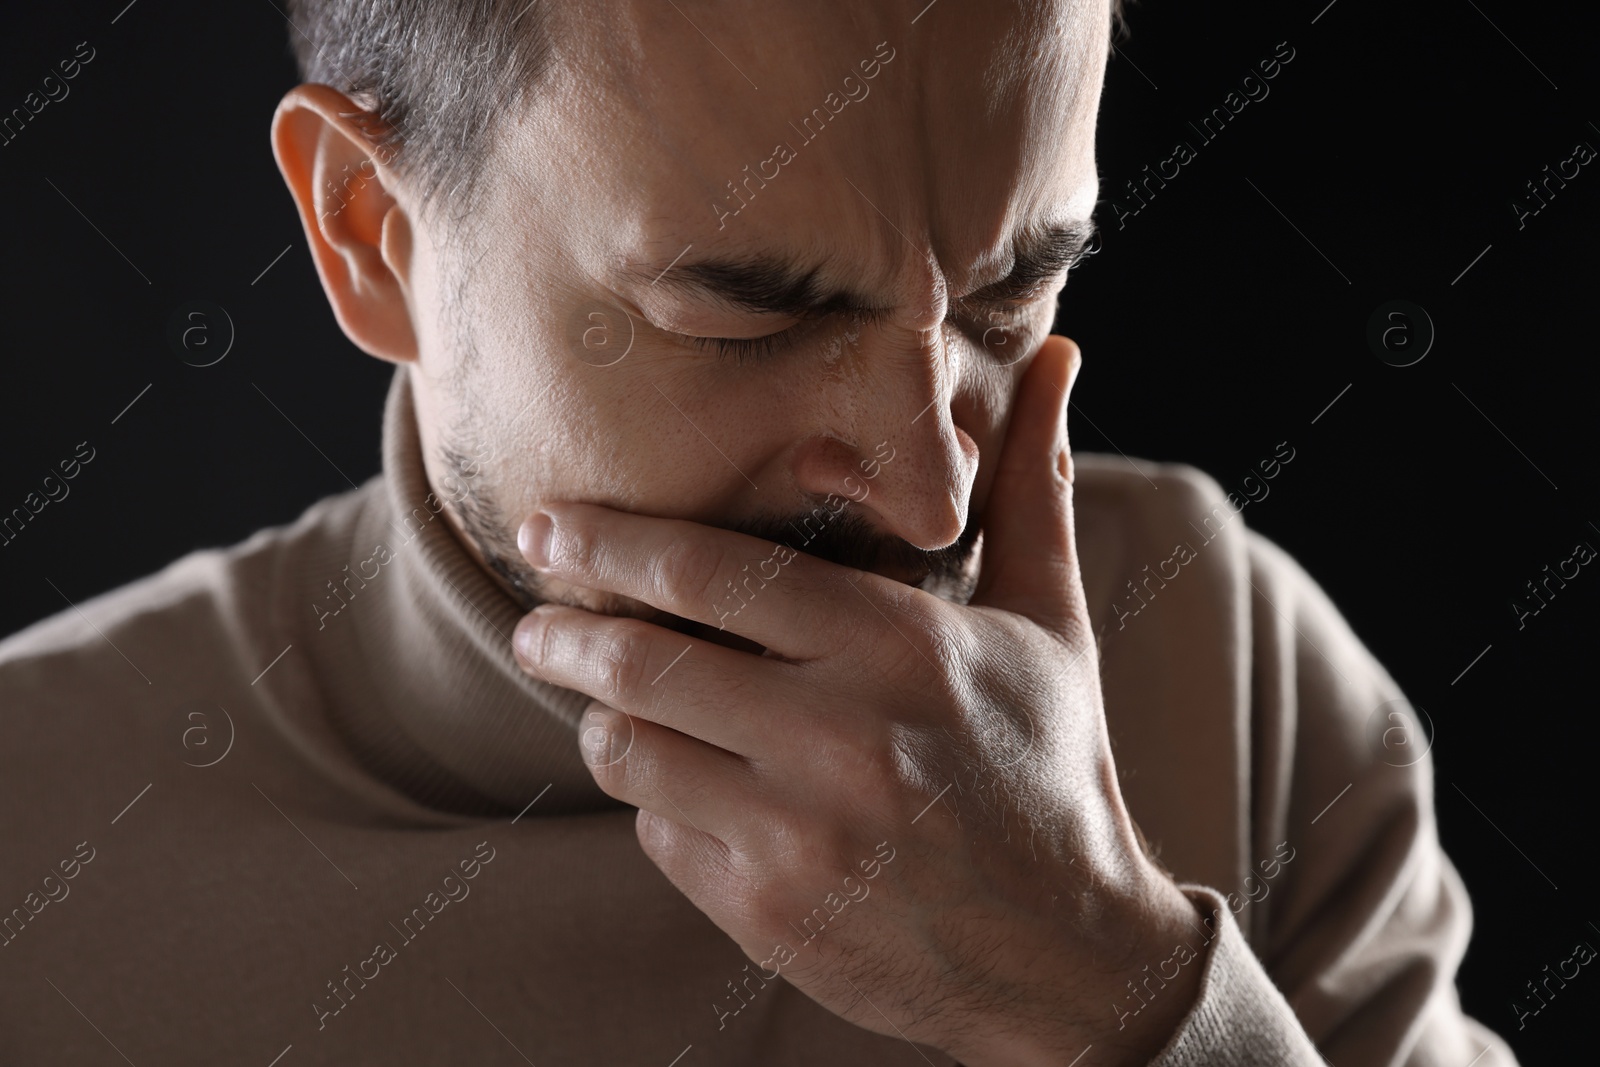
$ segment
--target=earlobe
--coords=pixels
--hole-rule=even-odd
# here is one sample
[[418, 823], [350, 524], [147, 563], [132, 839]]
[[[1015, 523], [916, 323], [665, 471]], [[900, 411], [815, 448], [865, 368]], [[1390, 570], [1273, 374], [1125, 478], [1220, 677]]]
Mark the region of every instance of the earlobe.
[[367, 115], [345, 95], [327, 85], [298, 85], [282, 99], [274, 116], [271, 135], [274, 154], [298, 211], [318, 274], [338, 323], [353, 343], [375, 357], [398, 363], [416, 361], [418, 354], [408, 295], [412, 249], [411, 218], [393, 194], [392, 148], [373, 143], [358, 120]]

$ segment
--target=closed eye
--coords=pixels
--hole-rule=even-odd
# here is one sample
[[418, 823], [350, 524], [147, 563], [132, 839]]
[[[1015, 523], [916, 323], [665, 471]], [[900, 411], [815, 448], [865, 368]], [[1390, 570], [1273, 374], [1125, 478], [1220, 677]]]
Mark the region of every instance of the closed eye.
[[1000, 299], [992, 298], [979, 301], [969, 298], [961, 301], [959, 309], [953, 307], [950, 318], [954, 320], [963, 320], [977, 330], [1012, 329], [1025, 327], [1032, 322], [1044, 298], [1049, 297], [1053, 302], [1060, 293], [1054, 285], [1042, 284], [1033, 288], [1031, 292], [1012, 294]]
[[997, 317], [1017, 317], [1046, 295], [1057, 296], [1067, 283], [1071, 273], [1083, 260], [1094, 253], [1094, 231], [1092, 225], [1087, 228], [1069, 228], [1052, 232], [1041, 248], [1019, 248], [1011, 275], [956, 301], [968, 317], [976, 321], [993, 321]]
[[[824, 320], [837, 317], [833, 315], [821, 315], [805, 319], [781, 331], [755, 338], [733, 338], [675, 335], [696, 348], [713, 352], [720, 359], [731, 358], [741, 364], [746, 360], [763, 360], [771, 358], [796, 344], [809, 335], [820, 332], [818, 327]], [[878, 321], [890, 313], [885, 309], [865, 309], [847, 313], [850, 329]]]
[[1006, 312], [1028, 307], [1046, 295], [1057, 295], [1066, 285], [1070, 272], [1067, 268], [1061, 268], [1048, 276], [1040, 278], [1007, 279], [954, 302], [975, 317], [981, 317], [991, 310]]
[[755, 338], [742, 339], [683, 335], [683, 339], [698, 348], [711, 351], [721, 359], [732, 358], [741, 365], [746, 359], [765, 359], [788, 344], [795, 327], [791, 327], [777, 333]]

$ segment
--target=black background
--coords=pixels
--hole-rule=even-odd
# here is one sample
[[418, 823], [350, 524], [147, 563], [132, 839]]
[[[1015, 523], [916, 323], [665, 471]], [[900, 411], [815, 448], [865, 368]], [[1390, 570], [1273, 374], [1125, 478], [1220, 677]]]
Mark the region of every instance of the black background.
[[[1592, 840], [1594, 661], [1600, 567], [1587, 567], [1519, 631], [1510, 601], [1583, 540], [1600, 549], [1591, 382], [1600, 163], [1588, 164], [1519, 229], [1511, 201], [1582, 141], [1600, 149], [1593, 36], [1578, 5], [1298, 0], [1290, 4], [1143, 4], [1109, 72], [1099, 135], [1102, 196], [1135, 206], [1122, 187], [1186, 139], [1199, 155], [1120, 227], [1111, 203], [1102, 203], [1103, 247], [1068, 284], [1058, 325], [1086, 350], [1073, 416], [1074, 447], [1192, 462], [1231, 489], [1282, 440], [1297, 452], [1245, 518], [1300, 559], [1433, 723], [1440, 835], [1473, 893], [1477, 928], [1459, 980], [1466, 1009], [1508, 1037], [1526, 1064], [1590, 1047], [1599, 978], [1583, 972], [1519, 1033], [1509, 1002], [1582, 940], [1600, 944], [1585, 842]], [[272, 107], [295, 78], [282, 17], [272, 3], [113, 2], [9, 12], [0, 49], [0, 111], [8, 113], [85, 40], [96, 56], [0, 155], [5, 386], [0, 402], [0, 512], [20, 504], [84, 440], [96, 451], [63, 500], [49, 505], [0, 554], [0, 632], [7, 632], [158, 568], [194, 548], [232, 543], [378, 471], [381, 404], [391, 372], [344, 340], [327, 308], [266, 138]], [[166, 340], [172, 315], [197, 298], [225, 307], [237, 334], [226, 360], [205, 369], [186, 366]], [[1366, 340], [1369, 315], [1395, 298], [1423, 306], [1438, 334], [1424, 360], [1402, 368], [1381, 361]], [[1282, 41], [1295, 56], [1211, 144], [1189, 129]]]

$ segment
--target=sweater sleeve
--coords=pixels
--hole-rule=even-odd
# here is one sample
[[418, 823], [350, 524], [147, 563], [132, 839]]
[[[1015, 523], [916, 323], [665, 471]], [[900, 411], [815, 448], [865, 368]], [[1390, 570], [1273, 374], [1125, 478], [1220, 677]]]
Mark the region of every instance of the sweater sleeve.
[[1257, 863], [1242, 886], [1181, 885], [1203, 914], [1216, 914], [1196, 1002], [1152, 1064], [1156, 1067], [1196, 1067], [1207, 1064], [1367, 1067], [1515, 1067], [1516, 1058], [1503, 1040], [1462, 1012], [1454, 982], [1470, 934], [1473, 911], [1464, 884], [1438, 843], [1433, 806], [1432, 759], [1416, 713], [1387, 672], [1358, 640], [1323, 592], [1288, 555], [1252, 531], [1250, 539], [1253, 660], [1251, 843]]

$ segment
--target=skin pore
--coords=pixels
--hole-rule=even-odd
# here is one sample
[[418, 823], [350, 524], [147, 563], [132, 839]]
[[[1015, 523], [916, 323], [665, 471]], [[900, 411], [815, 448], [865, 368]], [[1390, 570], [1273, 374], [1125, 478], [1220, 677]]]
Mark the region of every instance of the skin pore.
[[[846, 3], [717, 6], [596, 0], [563, 8], [552, 20], [554, 63], [521, 112], [504, 115], [474, 203], [416, 203], [392, 166], [335, 205], [326, 180], [373, 156], [347, 98], [324, 86], [301, 86], [287, 96], [274, 123], [274, 149], [300, 208], [326, 290], [345, 333], [373, 356], [409, 364], [427, 471], [457, 535], [524, 608], [548, 600], [668, 622], [646, 604], [541, 578], [517, 552], [516, 527], [541, 501], [577, 501], [731, 528], [801, 548], [793, 533], [823, 500], [851, 500], [802, 550], [959, 598], [971, 589], [983, 512], [1017, 384], [1050, 327], [1072, 252], [1087, 239], [1096, 190], [1092, 140], [1109, 30], [1105, 3], [990, 4]], [[1005, 279], [1031, 258], [1051, 273], [1016, 290]], [[748, 353], [719, 353], [706, 337], [747, 342]]]

